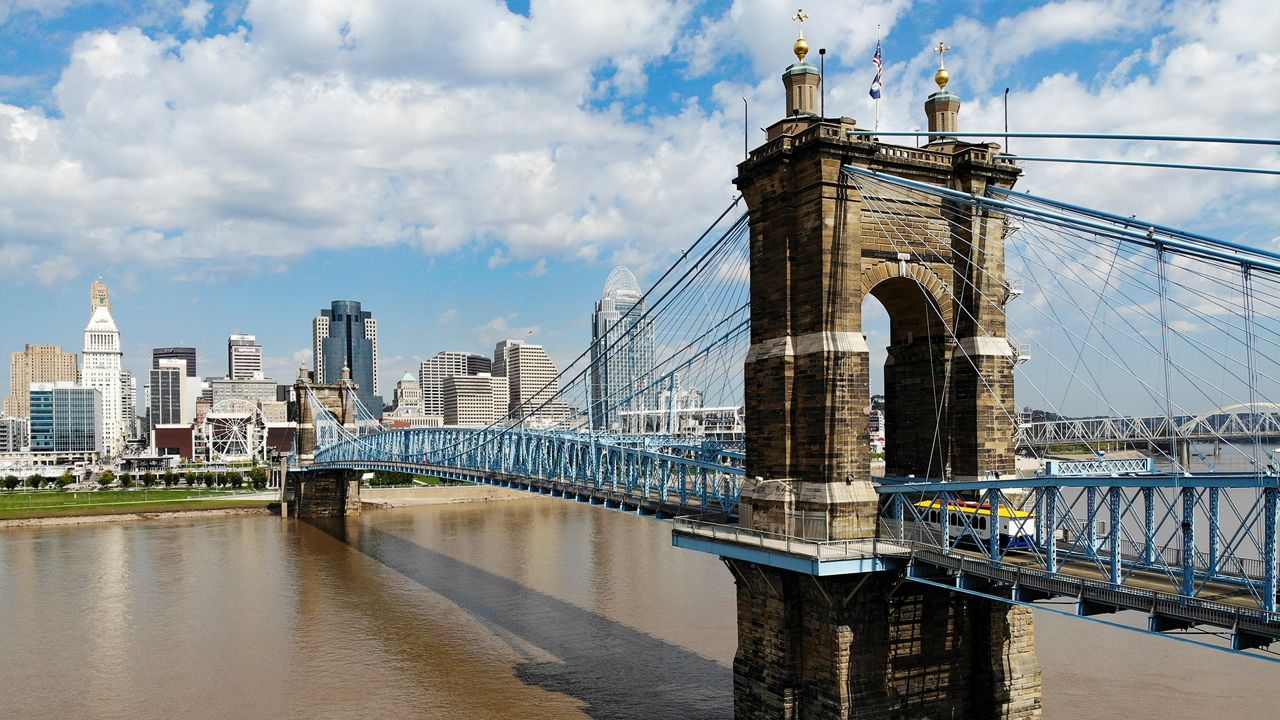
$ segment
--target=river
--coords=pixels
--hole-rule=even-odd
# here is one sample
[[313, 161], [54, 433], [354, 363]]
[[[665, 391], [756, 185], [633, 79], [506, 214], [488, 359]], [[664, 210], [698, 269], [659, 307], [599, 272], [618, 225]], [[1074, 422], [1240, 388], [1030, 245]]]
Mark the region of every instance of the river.
[[[325, 526], [264, 515], [0, 530], [0, 717], [30, 719], [249, 718], [732, 718], [731, 663], [736, 638], [731, 575], [716, 558], [670, 547], [670, 523], [557, 499], [534, 497], [520, 500], [382, 510]], [[1233, 720], [1276, 717], [1279, 665], [1041, 612], [1037, 613], [1046, 718], [1167, 718]]]

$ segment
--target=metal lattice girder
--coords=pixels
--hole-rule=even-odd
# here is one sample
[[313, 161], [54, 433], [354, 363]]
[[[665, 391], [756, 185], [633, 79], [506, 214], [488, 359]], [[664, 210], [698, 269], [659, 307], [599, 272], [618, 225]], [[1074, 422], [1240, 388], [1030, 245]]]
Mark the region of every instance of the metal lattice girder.
[[[1188, 476], [1172, 474], [1097, 477], [1040, 477], [994, 482], [887, 481], [877, 488], [885, 498], [880, 535], [910, 541], [946, 554], [985, 556], [990, 562], [1043, 571], [1067, 581], [1084, 580], [1140, 591], [1179, 596], [1187, 603], [1276, 612], [1278, 575], [1276, 543], [1280, 530], [1277, 508], [1277, 477], [1226, 473]], [[989, 536], [977, 520], [1024, 513], [1035, 530], [1021, 543]]]
[[1016, 441], [1018, 446], [1032, 448], [1060, 445], [1094, 445], [1106, 443], [1167, 442], [1176, 440], [1192, 442], [1249, 441], [1259, 437], [1280, 437], [1280, 408], [1270, 403], [1258, 403], [1252, 408], [1244, 404], [1234, 405], [1196, 416], [1163, 416], [1080, 418], [1024, 423], [1018, 428]]
[[514, 428], [431, 428], [387, 431], [369, 435], [348, 437], [316, 451], [315, 464], [319, 467], [340, 464], [345, 468], [364, 463], [371, 467], [395, 464], [405, 470], [447, 468], [541, 479], [597, 490], [606, 488], [627, 497], [655, 499], [692, 509], [736, 513], [744, 470], [740, 459], [712, 445], [665, 444], [638, 436], [601, 436], [583, 432]]

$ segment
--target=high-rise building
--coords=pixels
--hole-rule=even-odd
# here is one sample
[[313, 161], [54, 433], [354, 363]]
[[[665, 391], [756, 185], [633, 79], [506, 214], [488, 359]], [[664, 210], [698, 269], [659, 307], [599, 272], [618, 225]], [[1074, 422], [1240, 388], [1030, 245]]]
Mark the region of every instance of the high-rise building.
[[136, 379], [129, 370], [122, 370], [120, 377], [121, 401], [121, 426], [125, 440], [132, 440], [138, 438], [138, 430], [136, 420], [136, 410], [137, 386]]
[[262, 361], [262, 348], [256, 342], [256, 336], [238, 333], [228, 336], [228, 365], [227, 378], [233, 380], [248, 380], [262, 377], [263, 368]]
[[148, 390], [148, 398], [149, 424], [153, 427], [161, 425], [185, 425], [194, 421], [197, 409], [196, 404], [201, 395], [203, 382], [198, 378], [188, 377], [186, 371], [186, 360], [174, 358], [157, 358], [154, 363], [157, 367], [150, 371]]
[[506, 413], [508, 402], [508, 386], [505, 379], [493, 377], [487, 373], [475, 375], [449, 375], [442, 380], [443, 400], [443, 418], [445, 426], [483, 427], [502, 420]]
[[[106, 432], [103, 417], [104, 397], [96, 388], [80, 386], [70, 382], [34, 383], [29, 386], [29, 399], [31, 411], [30, 434], [30, 451], [45, 456], [43, 460], [49, 464], [94, 460], [106, 452]], [[104, 304], [97, 308], [110, 313]]]
[[357, 386], [357, 397], [376, 418], [381, 415], [384, 400], [378, 395], [378, 349], [376, 320], [355, 301], [332, 301], [330, 309], [324, 310], [313, 320], [313, 345], [315, 377], [317, 382], [325, 384], [336, 384], [342, 379], [344, 367], [349, 369], [351, 379]]
[[71, 352], [63, 352], [60, 345], [26, 345], [24, 350], [11, 354], [10, 395], [4, 399], [4, 413], [11, 416], [24, 418], [29, 416], [29, 387], [31, 383], [77, 382], [79, 378], [77, 353]]
[[542, 346], [509, 339], [498, 342], [495, 348], [493, 375], [507, 378], [509, 386], [509, 410], [521, 409], [520, 415], [528, 415], [536, 411], [558, 394], [557, 370]]
[[624, 267], [617, 267], [608, 276], [601, 299], [597, 301], [592, 317], [591, 372], [592, 407], [591, 416], [593, 425], [601, 430], [619, 426], [619, 413], [623, 411], [645, 411], [655, 409], [653, 381], [656, 353], [655, 331], [651, 319], [647, 317], [647, 306], [634, 275]]
[[186, 377], [197, 378], [196, 348], [190, 347], [165, 347], [163, 348], [154, 348], [152, 352], [153, 359], [152, 369], [158, 368], [160, 359], [176, 359], [185, 361]]
[[[28, 430], [29, 424], [27, 417], [0, 417], [0, 453], [15, 453], [23, 451], [29, 444]], [[28, 398], [27, 403], [29, 407], [30, 398], [28, 390]]]
[[101, 431], [98, 437], [102, 453], [109, 456], [119, 455], [124, 446], [125, 431], [122, 415], [122, 392], [121, 388], [122, 356], [120, 335], [111, 313], [109, 296], [106, 286], [97, 280], [91, 288], [91, 317], [84, 331], [83, 364], [80, 381], [84, 387], [98, 390], [101, 415]]
[[476, 375], [492, 372], [492, 363], [489, 357], [474, 353], [450, 351], [439, 352], [419, 365], [419, 383], [421, 391], [421, 411], [424, 416], [443, 416], [443, 380], [447, 377], [458, 375]]

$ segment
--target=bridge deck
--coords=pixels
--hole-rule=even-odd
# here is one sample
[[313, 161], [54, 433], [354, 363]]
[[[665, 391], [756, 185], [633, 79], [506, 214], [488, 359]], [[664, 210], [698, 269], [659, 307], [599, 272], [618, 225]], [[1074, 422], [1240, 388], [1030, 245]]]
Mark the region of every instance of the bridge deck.
[[883, 571], [902, 571], [910, 579], [949, 586], [1013, 602], [1029, 602], [1057, 597], [1071, 597], [1077, 601], [1076, 612], [1082, 616], [1133, 609], [1148, 614], [1150, 631], [1157, 632], [1207, 625], [1231, 630], [1233, 648], [1240, 650], [1267, 645], [1280, 638], [1280, 613], [1264, 612], [1246, 587], [1216, 581], [1203, 584], [1195, 598], [1166, 592], [1172, 580], [1164, 574], [1142, 570], [1131, 571], [1122, 585], [1113, 585], [1093, 562], [1064, 558], [1057, 573], [1044, 571], [1033, 553], [1013, 552], [996, 564], [978, 551], [953, 550], [950, 554], [918, 541], [887, 538], [823, 541], [784, 536], [690, 518], [677, 518], [673, 527], [673, 545], [818, 576], [853, 574]]

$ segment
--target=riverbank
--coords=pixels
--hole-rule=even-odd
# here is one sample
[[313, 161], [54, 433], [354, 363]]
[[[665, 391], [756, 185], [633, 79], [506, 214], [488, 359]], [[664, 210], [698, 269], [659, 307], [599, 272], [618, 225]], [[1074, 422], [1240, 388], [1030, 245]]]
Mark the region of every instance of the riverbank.
[[66, 514], [20, 517], [13, 517], [10, 513], [0, 519], [0, 529], [91, 524], [110, 522], [145, 521], [164, 519], [238, 515], [268, 514], [268, 500], [212, 501], [196, 501], [176, 507], [171, 503], [162, 509], [131, 508], [127, 509], [109, 506], [65, 508], [77, 514]]
[[487, 502], [517, 499], [525, 499], [537, 496], [526, 491], [481, 485], [453, 485], [441, 486], [390, 488], [365, 488], [360, 492], [364, 509], [375, 509], [444, 504]]

